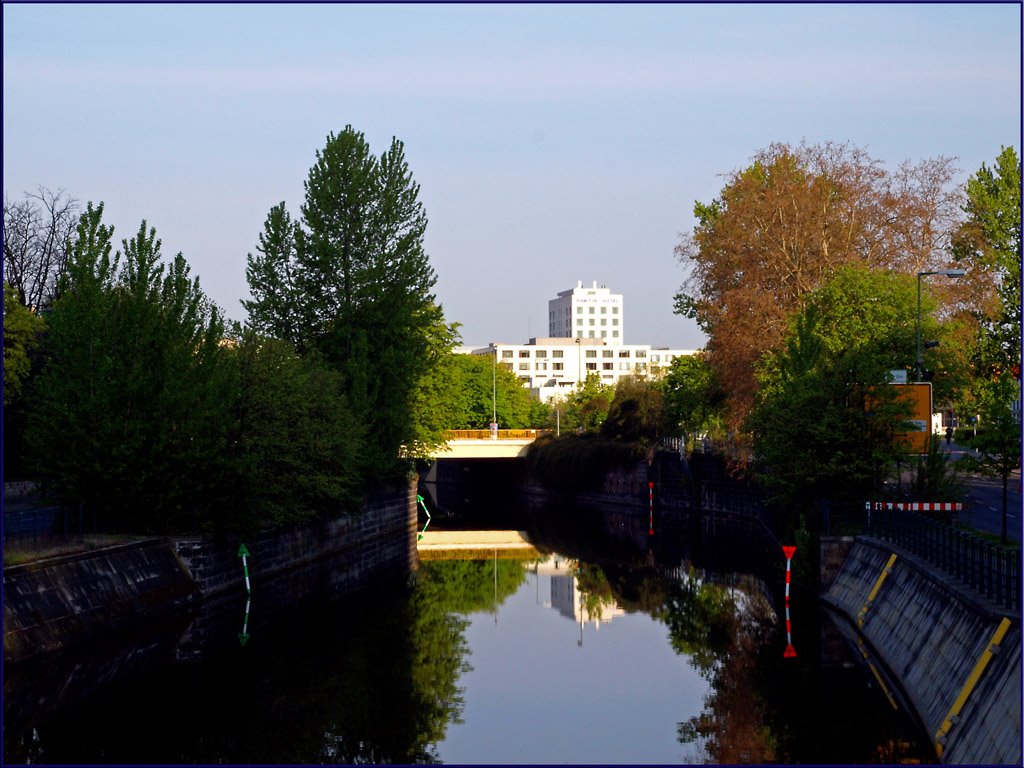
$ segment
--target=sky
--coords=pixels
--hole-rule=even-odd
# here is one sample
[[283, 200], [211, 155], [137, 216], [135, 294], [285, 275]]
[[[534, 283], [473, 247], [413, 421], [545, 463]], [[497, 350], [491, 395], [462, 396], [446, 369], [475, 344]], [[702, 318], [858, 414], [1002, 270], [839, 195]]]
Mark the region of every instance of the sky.
[[893, 172], [901, 162], [955, 156], [962, 180], [1021, 139], [1021, 8], [1019, 4], [457, 4], [221, 4], [3, 4], [3, 186], [12, 202], [43, 186], [84, 201], [103, 202], [117, 241], [135, 234], [143, 220], [156, 229], [166, 259], [181, 251], [206, 292], [232, 319], [244, 320], [246, 254], [254, 252], [269, 209], [281, 201], [298, 217], [307, 175], [328, 135], [353, 125], [378, 156], [400, 138], [429, 221], [424, 245], [437, 275], [436, 293], [448, 321], [460, 322], [464, 344], [518, 343], [547, 334], [547, 301], [582, 280], [624, 294], [625, 343], [694, 349], [706, 342], [695, 322], [673, 314], [673, 297], [686, 275], [673, 253], [682, 232], [693, 232], [693, 203], [714, 200], [728, 175], [772, 143], [846, 143], [862, 148]]

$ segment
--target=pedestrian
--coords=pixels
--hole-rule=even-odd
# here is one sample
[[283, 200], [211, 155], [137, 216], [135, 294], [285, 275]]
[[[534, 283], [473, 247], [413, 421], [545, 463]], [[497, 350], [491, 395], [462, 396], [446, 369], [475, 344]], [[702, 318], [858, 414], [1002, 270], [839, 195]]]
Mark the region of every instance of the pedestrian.
[[947, 446], [951, 445], [951, 441], [954, 431], [952, 426], [947, 426], [945, 433], [946, 437]]

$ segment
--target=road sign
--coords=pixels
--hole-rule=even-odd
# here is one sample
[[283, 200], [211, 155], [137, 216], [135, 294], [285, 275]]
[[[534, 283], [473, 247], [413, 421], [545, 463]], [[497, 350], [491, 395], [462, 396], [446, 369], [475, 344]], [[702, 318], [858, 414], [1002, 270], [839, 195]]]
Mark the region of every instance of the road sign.
[[931, 435], [929, 427], [932, 413], [932, 385], [929, 381], [906, 384], [894, 384], [899, 394], [898, 399], [910, 405], [910, 413], [906, 419], [907, 424], [906, 431], [895, 433], [895, 439], [909, 448], [912, 453], [921, 454], [926, 454], [929, 449]]

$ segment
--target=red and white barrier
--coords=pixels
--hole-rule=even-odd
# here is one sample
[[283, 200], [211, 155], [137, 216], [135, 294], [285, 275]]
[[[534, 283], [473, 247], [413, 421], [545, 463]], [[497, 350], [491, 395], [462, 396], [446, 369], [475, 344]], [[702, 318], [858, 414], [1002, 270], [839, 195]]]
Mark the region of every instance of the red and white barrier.
[[782, 548], [787, 560], [786, 566], [785, 589], [785, 615], [787, 639], [787, 645], [784, 651], [784, 658], [792, 658], [797, 656], [795, 649], [792, 643], [791, 631], [790, 608], [791, 561], [796, 550], [796, 546], [783, 546]]
[[963, 511], [965, 504], [958, 502], [865, 502], [866, 509], [871, 510], [888, 510], [917, 511]]

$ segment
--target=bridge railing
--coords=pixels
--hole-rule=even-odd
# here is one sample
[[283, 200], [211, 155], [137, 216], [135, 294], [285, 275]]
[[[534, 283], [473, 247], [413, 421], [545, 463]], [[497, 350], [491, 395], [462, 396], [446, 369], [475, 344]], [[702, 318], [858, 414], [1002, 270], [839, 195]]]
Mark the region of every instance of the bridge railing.
[[[457, 440], [488, 440], [493, 439], [491, 430], [485, 429], [465, 429], [463, 430], [446, 430], [444, 436], [446, 441]], [[536, 438], [551, 431], [547, 429], [498, 429], [497, 434], [497, 440], [508, 439], [527, 440]]]
[[962, 530], [912, 511], [894, 509], [870, 510], [867, 522], [868, 534], [890, 541], [908, 550], [998, 603], [1010, 609], [1019, 609], [1021, 604], [1021, 550], [997, 545]]

